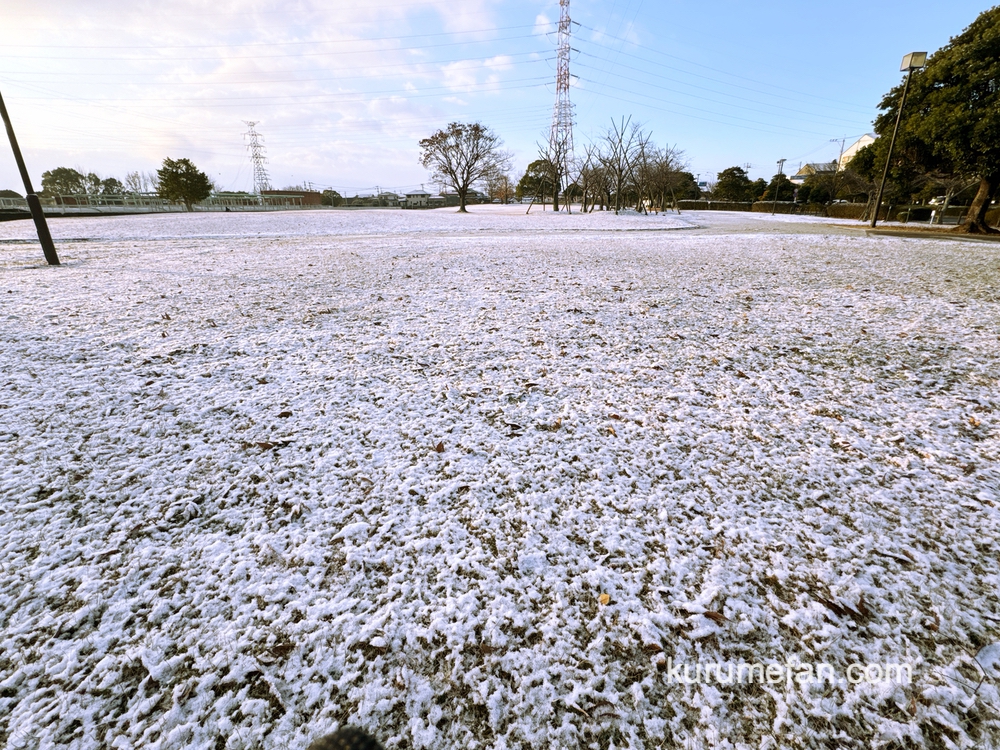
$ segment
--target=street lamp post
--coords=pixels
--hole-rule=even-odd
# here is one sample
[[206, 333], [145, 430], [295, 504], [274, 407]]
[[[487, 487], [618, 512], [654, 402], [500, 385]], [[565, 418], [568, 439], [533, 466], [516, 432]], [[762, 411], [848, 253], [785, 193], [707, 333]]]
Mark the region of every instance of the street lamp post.
[[780, 188], [780, 179], [777, 177], [783, 174], [783, 165], [787, 159], [783, 158], [777, 161], [778, 169], [778, 175], [777, 174], [774, 181], [775, 187], [772, 208], [772, 215], [774, 215], [776, 210], [776, 206], [779, 188]]
[[907, 73], [894, 127], [888, 150], [883, 174], [876, 197], [874, 212], [870, 223], [871, 229], [876, 227], [886, 181], [891, 162], [891, 156], [898, 131], [911, 77], [913, 71], [923, 68], [926, 64], [927, 52], [913, 52], [904, 56], [900, 70]]
[[0, 116], [3, 120], [18, 168], [20, 172], [26, 193], [26, 199], [36, 227], [36, 231], [46, 260], [49, 265], [58, 266], [60, 262], [39, 200], [32, 187], [29, 175], [19, 148], [12, 125], [1, 94], [0, 97]]

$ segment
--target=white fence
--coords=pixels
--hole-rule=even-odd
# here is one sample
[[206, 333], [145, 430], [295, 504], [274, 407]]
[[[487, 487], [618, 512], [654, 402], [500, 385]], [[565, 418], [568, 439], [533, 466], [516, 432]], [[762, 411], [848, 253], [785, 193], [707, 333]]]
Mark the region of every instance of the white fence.
[[[140, 214], [148, 213], [185, 212], [185, 204], [166, 200], [154, 194], [133, 195], [76, 195], [39, 197], [44, 213], [49, 216]], [[256, 211], [269, 211], [314, 208], [319, 206], [303, 206], [301, 199], [295, 200], [295, 196], [268, 196], [263, 200], [257, 195], [224, 194], [211, 196], [206, 200], [192, 205], [195, 212]], [[29, 210], [26, 200], [19, 198], [0, 198], [0, 210], [9, 214]]]

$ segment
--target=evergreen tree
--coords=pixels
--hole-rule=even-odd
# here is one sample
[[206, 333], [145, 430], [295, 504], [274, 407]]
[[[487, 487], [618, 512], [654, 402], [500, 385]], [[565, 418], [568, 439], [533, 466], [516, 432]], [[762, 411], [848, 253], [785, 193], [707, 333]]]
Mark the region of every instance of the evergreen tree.
[[211, 194], [213, 187], [211, 180], [204, 172], [199, 171], [189, 159], [184, 158], [176, 160], [165, 158], [162, 166], [157, 172], [159, 183], [158, 190], [159, 196], [167, 200], [180, 201], [184, 203], [188, 211], [191, 211], [194, 203], [204, 200]]
[[740, 167], [730, 167], [718, 173], [716, 185], [712, 193], [713, 200], [740, 202], [752, 201], [757, 196], [753, 196], [753, 184], [744, 169]]

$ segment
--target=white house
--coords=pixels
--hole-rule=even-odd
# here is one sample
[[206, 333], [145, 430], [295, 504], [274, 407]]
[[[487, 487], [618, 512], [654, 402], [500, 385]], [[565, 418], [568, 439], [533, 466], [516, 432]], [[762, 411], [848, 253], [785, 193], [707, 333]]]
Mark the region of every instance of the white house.
[[422, 190], [407, 192], [405, 196], [405, 207], [410, 208], [427, 207], [429, 199], [432, 195]]

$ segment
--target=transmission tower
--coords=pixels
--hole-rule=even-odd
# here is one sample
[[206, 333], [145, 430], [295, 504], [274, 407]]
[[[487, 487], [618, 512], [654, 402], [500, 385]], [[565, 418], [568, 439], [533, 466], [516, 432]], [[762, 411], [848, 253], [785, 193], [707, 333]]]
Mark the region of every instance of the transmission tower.
[[569, 167], [573, 157], [573, 111], [570, 99], [570, 74], [569, 70], [571, 49], [570, 44], [571, 29], [570, 8], [570, 0], [560, 0], [560, 19], [558, 29], [558, 57], [556, 83], [556, 98], [554, 106], [549, 145], [552, 156], [562, 162], [564, 180], [569, 173]]
[[255, 191], [259, 194], [263, 191], [271, 189], [268, 172], [265, 166], [267, 159], [265, 155], [265, 149], [261, 142], [262, 138], [255, 128], [257, 121], [243, 121], [249, 129], [243, 136], [249, 139], [247, 146], [253, 166]]

